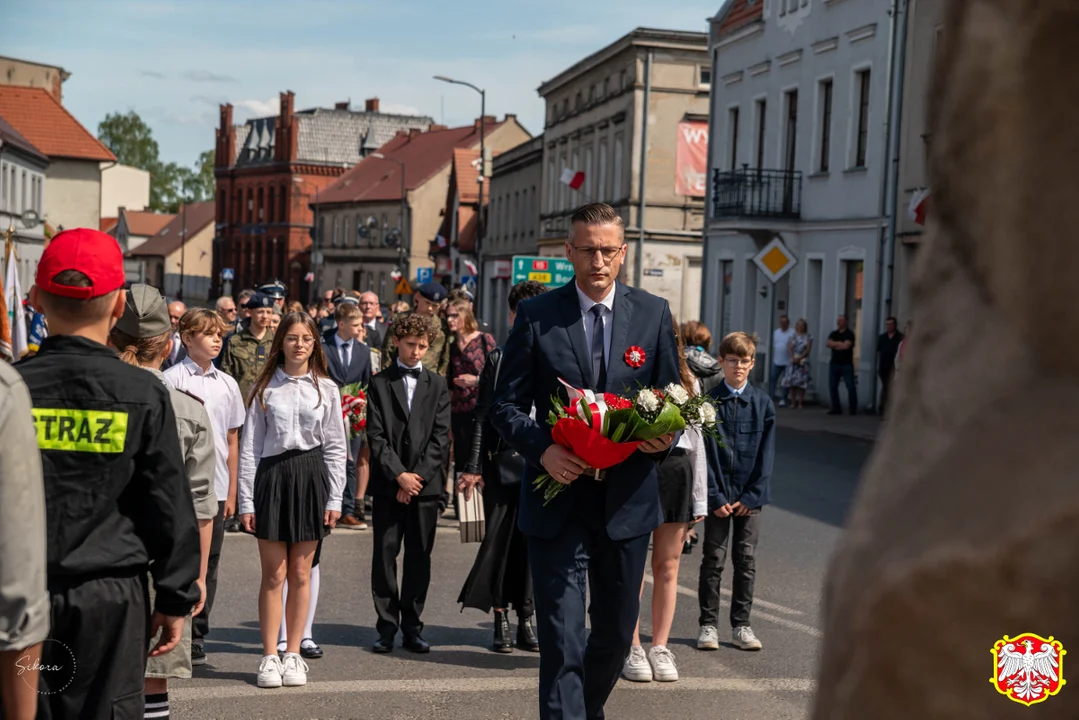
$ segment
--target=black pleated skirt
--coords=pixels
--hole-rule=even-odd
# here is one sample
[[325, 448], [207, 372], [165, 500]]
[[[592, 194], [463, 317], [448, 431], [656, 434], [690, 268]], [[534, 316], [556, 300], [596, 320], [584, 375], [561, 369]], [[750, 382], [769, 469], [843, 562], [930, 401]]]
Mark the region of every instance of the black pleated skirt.
[[497, 477], [485, 472], [484, 504], [486, 523], [485, 534], [470, 572], [457, 600], [462, 606], [488, 612], [493, 608], [514, 608], [519, 617], [529, 617], [534, 613], [533, 587], [527, 552], [527, 540], [517, 526], [518, 508], [520, 491], [519, 486], [504, 487], [499, 485]]
[[676, 447], [658, 466], [659, 495], [665, 523], [689, 522], [693, 520], [692, 508], [693, 468], [690, 455], [686, 449]]
[[329, 478], [320, 447], [305, 451], [291, 450], [276, 456], [262, 458], [258, 465], [254, 484], [255, 536], [260, 539], [291, 543], [322, 540], [325, 535], [324, 516], [329, 493]]

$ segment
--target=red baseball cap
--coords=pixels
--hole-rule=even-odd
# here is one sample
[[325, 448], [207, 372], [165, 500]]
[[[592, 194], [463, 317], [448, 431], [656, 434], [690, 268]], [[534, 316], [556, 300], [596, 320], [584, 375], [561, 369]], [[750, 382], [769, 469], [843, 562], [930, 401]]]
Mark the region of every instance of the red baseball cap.
[[[86, 228], [77, 228], [60, 232], [53, 238], [44, 251], [37, 268], [35, 282], [38, 288], [51, 294], [76, 299], [91, 299], [105, 295], [123, 287], [126, 281], [123, 263], [123, 253], [116, 239], [100, 231]], [[87, 276], [91, 283], [89, 287], [76, 287], [54, 283], [54, 277], [67, 270], [78, 271]]]

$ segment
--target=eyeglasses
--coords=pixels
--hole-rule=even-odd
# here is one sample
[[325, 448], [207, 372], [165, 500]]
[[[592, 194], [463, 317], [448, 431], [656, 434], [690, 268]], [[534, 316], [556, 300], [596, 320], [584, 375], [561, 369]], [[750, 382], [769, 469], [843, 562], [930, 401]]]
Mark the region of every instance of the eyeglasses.
[[232, 314], [236, 313], [236, 308], [223, 308], [220, 312], [228, 314]]
[[602, 256], [605, 262], [610, 262], [622, 251], [622, 246], [614, 247], [580, 247], [571, 245], [574, 251], [586, 258], [590, 259], [594, 257], [595, 253], [599, 252]]
[[294, 345], [310, 345], [314, 343], [314, 338], [310, 336], [304, 336], [302, 337], [293, 335], [289, 335], [284, 338], [285, 342]]
[[460, 315], [458, 314], [447, 314], [446, 317], [448, 319], [455, 319], [460, 317]]
[[725, 363], [733, 367], [737, 367], [748, 368], [753, 364], [754, 360], [752, 359], [743, 359], [732, 357], [724, 358]]

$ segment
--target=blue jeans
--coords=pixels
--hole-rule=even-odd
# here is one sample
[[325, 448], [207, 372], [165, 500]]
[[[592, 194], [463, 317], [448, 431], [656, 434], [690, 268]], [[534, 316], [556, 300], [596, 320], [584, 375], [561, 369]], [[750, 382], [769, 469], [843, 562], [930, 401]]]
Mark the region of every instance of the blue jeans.
[[855, 382], [854, 368], [853, 364], [843, 364], [829, 363], [829, 385], [831, 404], [831, 411], [836, 412], [842, 412], [839, 397], [839, 385], [841, 378], [846, 386], [850, 413], [852, 415], [856, 414], [858, 398]]
[[[769, 384], [769, 397], [774, 399], [776, 395], [776, 390], [778, 382], [786, 371], [787, 365], [778, 365], [772, 364]], [[785, 387], [780, 387], [781, 393], [780, 392], [781, 401], [786, 402], [789, 394], [789, 388]]]

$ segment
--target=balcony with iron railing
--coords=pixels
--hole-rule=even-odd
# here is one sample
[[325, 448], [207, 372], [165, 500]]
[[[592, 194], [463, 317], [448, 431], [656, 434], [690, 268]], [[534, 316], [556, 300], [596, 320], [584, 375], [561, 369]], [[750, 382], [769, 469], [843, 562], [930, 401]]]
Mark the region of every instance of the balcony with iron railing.
[[752, 168], [745, 164], [742, 169], [729, 171], [713, 169], [713, 219], [745, 218], [799, 219], [802, 183], [801, 171]]

